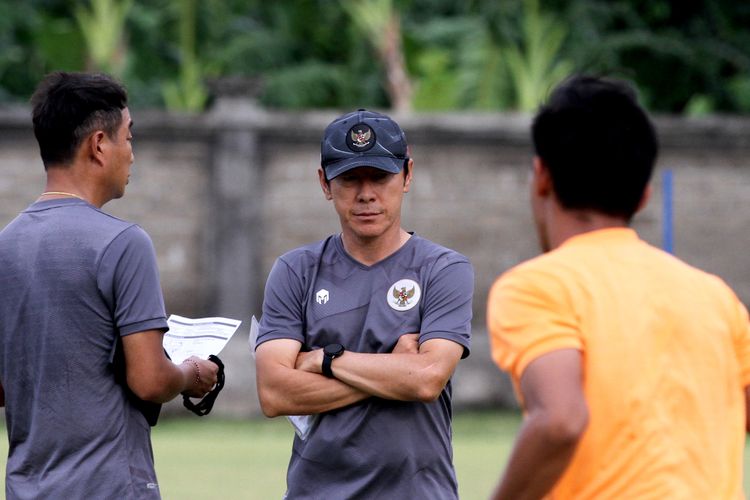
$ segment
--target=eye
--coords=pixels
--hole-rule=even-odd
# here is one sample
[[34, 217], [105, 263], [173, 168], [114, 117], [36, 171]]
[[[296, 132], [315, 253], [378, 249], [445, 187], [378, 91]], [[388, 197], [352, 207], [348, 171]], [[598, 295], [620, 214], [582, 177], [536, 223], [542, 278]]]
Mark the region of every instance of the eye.
[[390, 179], [393, 174], [388, 173], [384, 171], [379, 171], [371, 175], [371, 179], [375, 182], [382, 183], [386, 182]]

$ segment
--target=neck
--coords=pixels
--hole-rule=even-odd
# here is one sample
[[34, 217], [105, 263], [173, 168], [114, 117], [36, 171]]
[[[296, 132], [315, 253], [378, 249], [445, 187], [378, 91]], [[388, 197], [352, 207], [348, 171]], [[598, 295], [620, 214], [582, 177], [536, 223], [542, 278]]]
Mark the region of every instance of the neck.
[[374, 264], [384, 259], [394, 253], [399, 249], [408, 241], [411, 235], [399, 227], [398, 232], [388, 235], [383, 235], [372, 238], [361, 238], [347, 232], [342, 232], [342, 241], [344, 248], [351, 257], [363, 264], [369, 266]]
[[107, 200], [101, 198], [91, 184], [80, 178], [80, 176], [76, 175], [77, 170], [73, 165], [69, 167], [50, 167], [47, 171], [47, 180], [43, 194], [42, 199], [67, 198], [75, 197], [82, 199], [95, 206], [101, 208]]
[[547, 225], [547, 236], [550, 250], [558, 247], [570, 238], [582, 234], [593, 231], [604, 229], [629, 227], [629, 222], [621, 217], [617, 217], [590, 210], [572, 210], [564, 209], [558, 206], [552, 215], [550, 221]]

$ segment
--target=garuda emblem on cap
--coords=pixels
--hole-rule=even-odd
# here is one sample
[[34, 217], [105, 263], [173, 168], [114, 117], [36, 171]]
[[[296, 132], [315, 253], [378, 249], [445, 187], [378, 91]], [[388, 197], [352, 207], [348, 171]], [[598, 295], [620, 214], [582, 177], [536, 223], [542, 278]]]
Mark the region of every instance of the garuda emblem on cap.
[[374, 146], [376, 137], [374, 131], [367, 124], [357, 124], [348, 130], [346, 140], [347, 146], [353, 151], [364, 151], [368, 150]]
[[406, 311], [416, 306], [420, 299], [421, 295], [421, 290], [419, 286], [415, 281], [408, 279], [402, 279], [393, 284], [389, 289], [387, 296], [388, 303], [391, 308], [398, 311]]

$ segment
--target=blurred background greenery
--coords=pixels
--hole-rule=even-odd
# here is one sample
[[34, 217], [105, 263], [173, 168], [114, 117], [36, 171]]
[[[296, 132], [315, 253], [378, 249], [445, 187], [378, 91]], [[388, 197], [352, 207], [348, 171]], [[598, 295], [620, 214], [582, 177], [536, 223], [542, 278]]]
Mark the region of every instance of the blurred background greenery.
[[730, 0], [297, 0], [0, 0], [0, 104], [26, 102], [41, 75], [53, 70], [90, 70], [110, 72], [124, 81], [130, 90], [132, 106], [198, 112], [208, 106], [218, 87], [228, 81], [267, 107], [284, 109], [372, 107], [422, 111], [477, 110], [496, 111], [533, 110], [552, 85], [574, 70], [624, 77], [637, 83], [645, 103], [652, 111], [693, 115], [713, 113], [750, 113], [750, 3]]

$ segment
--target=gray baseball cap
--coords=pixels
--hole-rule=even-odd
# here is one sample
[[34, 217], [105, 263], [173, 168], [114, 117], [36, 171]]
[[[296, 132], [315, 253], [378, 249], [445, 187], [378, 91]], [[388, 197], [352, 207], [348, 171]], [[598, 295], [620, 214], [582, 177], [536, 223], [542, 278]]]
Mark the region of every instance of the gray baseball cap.
[[327, 179], [330, 180], [347, 171], [357, 167], [370, 166], [395, 174], [400, 172], [408, 160], [406, 136], [399, 125], [388, 116], [364, 109], [360, 109], [335, 119], [326, 129], [321, 144], [321, 164]]

